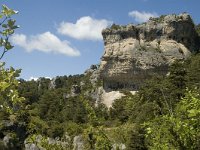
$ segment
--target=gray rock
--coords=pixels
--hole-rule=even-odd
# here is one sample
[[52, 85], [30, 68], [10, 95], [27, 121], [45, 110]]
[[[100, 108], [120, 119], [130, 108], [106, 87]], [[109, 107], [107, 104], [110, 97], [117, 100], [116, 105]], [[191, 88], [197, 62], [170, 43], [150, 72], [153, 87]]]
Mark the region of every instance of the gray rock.
[[86, 75], [90, 73], [92, 73], [99, 68], [98, 67], [97, 65], [91, 65], [89, 69], [86, 70], [84, 74]]
[[[9, 134], [7, 135], [3, 138], [3, 144], [7, 147], [10, 143], [10, 141], [12, 138]], [[12, 143], [11, 142], [11, 144], [12, 144]]]
[[41, 144], [42, 140], [44, 140], [45, 139], [49, 145], [55, 145], [60, 146], [64, 149], [68, 149], [70, 147], [70, 143], [71, 139], [66, 132], [65, 135], [62, 139], [56, 138], [55, 139], [47, 137], [48, 138], [44, 137], [40, 136], [42, 135], [37, 135], [35, 139], [35, 141], [30, 142], [27, 138], [24, 142], [25, 148], [25, 150], [46, 150], [46, 148], [42, 147]]
[[98, 68], [96, 71], [95, 69], [94, 73], [93, 71], [90, 77], [90, 82], [93, 84], [91, 85], [95, 85], [98, 81], [100, 78], [100, 73]]
[[40, 149], [36, 144], [32, 143], [28, 143], [26, 144], [25, 145], [25, 150], [40, 150]]
[[117, 143], [113, 144], [113, 146], [112, 150], [125, 150], [126, 148], [125, 144], [119, 143], [121, 144], [115, 144]]
[[44, 148], [38, 146], [36, 143], [40, 143], [42, 139], [42, 136], [41, 135], [37, 135], [35, 139], [35, 143], [32, 143], [27, 140], [24, 141], [25, 149], [26, 150], [41, 150], [42, 149], [43, 150]]
[[80, 86], [76, 85], [72, 85], [71, 90], [71, 96], [75, 96], [81, 93], [81, 89]]
[[50, 82], [49, 87], [49, 89], [55, 89], [56, 87], [56, 81], [55, 83], [56, 79], [57, 78], [53, 78]]
[[90, 68], [92, 70], [97, 70], [97, 66], [95, 65], [91, 65]]
[[75, 136], [73, 142], [73, 148], [74, 146], [73, 150], [83, 150], [84, 148], [84, 143], [83, 139], [81, 135], [77, 136]]
[[91, 65], [90, 68], [85, 71], [84, 75], [90, 75], [90, 82], [93, 83], [91, 84], [95, 86], [95, 85], [98, 81], [100, 78], [99, 65]]
[[122, 89], [137, 90], [140, 85], [149, 77], [156, 74], [162, 74], [164, 75], [168, 73], [168, 67], [176, 60], [183, 60], [189, 57], [192, 52], [198, 51], [200, 47], [200, 43], [198, 35], [195, 29], [195, 26], [191, 18], [188, 14], [184, 13], [179, 15], [172, 15], [162, 16], [158, 18], [151, 18], [148, 22], [138, 25], [116, 26], [106, 29], [102, 31], [105, 47], [105, 51], [103, 56], [102, 56], [99, 70], [100, 76], [103, 80], [104, 85], [103, 85], [105, 89], [111, 89], [115, 90]]

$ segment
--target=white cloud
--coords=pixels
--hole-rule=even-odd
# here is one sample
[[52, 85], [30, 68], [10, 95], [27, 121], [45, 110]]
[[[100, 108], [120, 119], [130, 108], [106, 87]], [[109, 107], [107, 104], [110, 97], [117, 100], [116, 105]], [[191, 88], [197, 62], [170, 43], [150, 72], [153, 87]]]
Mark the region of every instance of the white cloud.
[[66, 35], [76, 39], [83, 40], [94, 40], [92, 41], [102, 40], [102, 36], [101, 34], [102, 30], [112, 24], [112, 22], [104, 19], [99, 20], [97, 19], [92, 18], [89, 16], [84, 16], [86, 17], [81, 17], [81, 18], [77, 20], [75, 24], [73, 23], [67, 22], [63, 22], [59, 25], [58, 29], [57, 29], [60, 34]]
[[[32, 80], [36, 81], [41, 78], [39, 77], [31, 77], [26, 81], [32, 81]], [[49, 77], [43, 77], [46, 79], [50, 79], [51, 80], [53, 78]]]
[[134, 18], [135, 21], [139, 23], [149, 21], [147, 20], [151, 17], [158, 17], [158, 14], [154, 12], [153, 13], [147, 12], [144, 11], [140, 12], [136, 10], [132, 11], [128, 13], [129, 16]]
[[27, 80], [29, 81], [33, 81], [32, 80], [36, 81], [40, 78], [35, 77], [31, 77]]
[[79, 56], [80, 54], [81, 53], [77, 50], [71, 47], [68, 41], [62, 41], [56, 36], [50, 32], [46, 32], [44, 33], [28, 37], [26, 35], [22, 34], [15, 34], [11, 39], [11, 41], [15, 44], [13, 45], [17, 45], [25, 49], [26, 51], [30, 52], [34, 50], [36, 50], [48, 53], [56, 53], [63, 54], [69, 56]]

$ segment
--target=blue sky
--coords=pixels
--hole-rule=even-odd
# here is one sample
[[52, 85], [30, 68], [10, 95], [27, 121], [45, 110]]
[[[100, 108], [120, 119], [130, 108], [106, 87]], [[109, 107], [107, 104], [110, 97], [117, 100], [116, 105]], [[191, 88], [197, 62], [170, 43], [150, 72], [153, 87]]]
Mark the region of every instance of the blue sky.
[[158, 16], [164, 14], [171, 14], [173, 13], [178, 14], [182, 12], [188, 12], [192, 17], [196, 24], [200, 23], [199, 11], [200, 1], [198, 0], [0, 0], [1, 4], [5, 4], [9, 7], [19, 11], [19, 14], [15, 16], [17, 23], [20, 27], [16, 32], [12, 39], [12, 41], [15, 46], [13, 50], [7, 53], [3, 59], [7, 64], [7, 66], [11, 66], [22, 69], [21, 78], [28, 79], [32, 77], [54, 77], [60, 75], [81, 74], [92, 64], [98, 64], [103, 53], [103, 41], [101, 35], [101, 29], [109, 26], [113, 23], [123, 25], [131, 23], [137, 24], [146, 20], [150, 16]]

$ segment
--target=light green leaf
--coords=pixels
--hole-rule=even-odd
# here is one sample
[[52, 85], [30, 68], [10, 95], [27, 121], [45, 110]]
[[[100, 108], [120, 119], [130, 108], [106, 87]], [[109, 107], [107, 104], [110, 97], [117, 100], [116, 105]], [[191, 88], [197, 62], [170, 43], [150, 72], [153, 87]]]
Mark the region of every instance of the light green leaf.
[[198, 112], [198, 110], [194, 109], [192, 109], [188, 111], [189, 113], [188, 117], [189, 115], [189, 117], [193, 117], [197, 116]]
[[6, 50], [9, 50], [13, 48], [14, 46], [11, 45], [10, 42], [7, 41], [5, 45]]
[[2, 26], [3, 28], [7, 28], [9, 26], [7, 24], [3, 24]]

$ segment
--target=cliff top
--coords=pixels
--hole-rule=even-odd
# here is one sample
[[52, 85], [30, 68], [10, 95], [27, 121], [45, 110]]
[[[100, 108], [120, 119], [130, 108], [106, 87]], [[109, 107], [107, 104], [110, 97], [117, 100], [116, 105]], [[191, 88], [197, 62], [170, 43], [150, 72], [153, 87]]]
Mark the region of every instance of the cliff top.
[[168, 68], [174, 61], [179, 60], [185, 60], [190, 56], [192, 52], [198, 52], [200, 49], [200, 38], [195, 28], [195, 25], [189, 14], [184, 13], [177, 15], [174, 14], [170, 15], [163, 15], [157, 18], [150, 18], [147, 22], [140, 24], [136, 25], [130, 24], [125, 26], [115, 25], [115, 24], [108, 28], [102, 31], [105, 46], [104, 47], [105, 49], [104, 54], [101, 59], [100, 70], [100, 75], [103, 79], [105, 88], [117, 89], [121, 89], [125, 88], [130, 89], [136, 89], [143, 84], [144, 80], [156, 74], [160, 74], [164, 75], [168, 73]]
[[153, 18], [151, 17], [148, 21], [137, 25], [133, 24], [123, 25], [118, 25], [114, 24], [109, 28], [104, 29], [102, 32], [102, 34], [109, 32], [123, 31], [127, 31], [139, 28], [142, 28], [148, 26], [152, 26], [150, 27], [157, 25], [162, 24], [166, 26], [166, 25], [171, 23], [174, 22], [187, 22], [193, 24], [194, 24], [192, 20], [190, 15], [187, 13], [182, 13], [178, 15], [174, 14], [166, 15], [162, 15], [159, 17]]
[[195, 29], [195, 25], [189, 14], [185, 13], [182, 13], [178, 15], [174, 14], [170, 15], [161, 15], [160, 17], [156, 18], [150, 18], [147, 22], [140, 24], [136, 25], [130, 24], [123, 26], [114, 24], [109, 28], [104, 29], [102, 32], [105, 46], [106, 45], [110, 43], [115, 43], [128, 38], [132, 38], [140, 40], [150, 41], [157, 40], [173, 40], [183, 44], [184, 45], [189, 49], [192, 51], [198, 51], [200, 46], [200, 39]]

